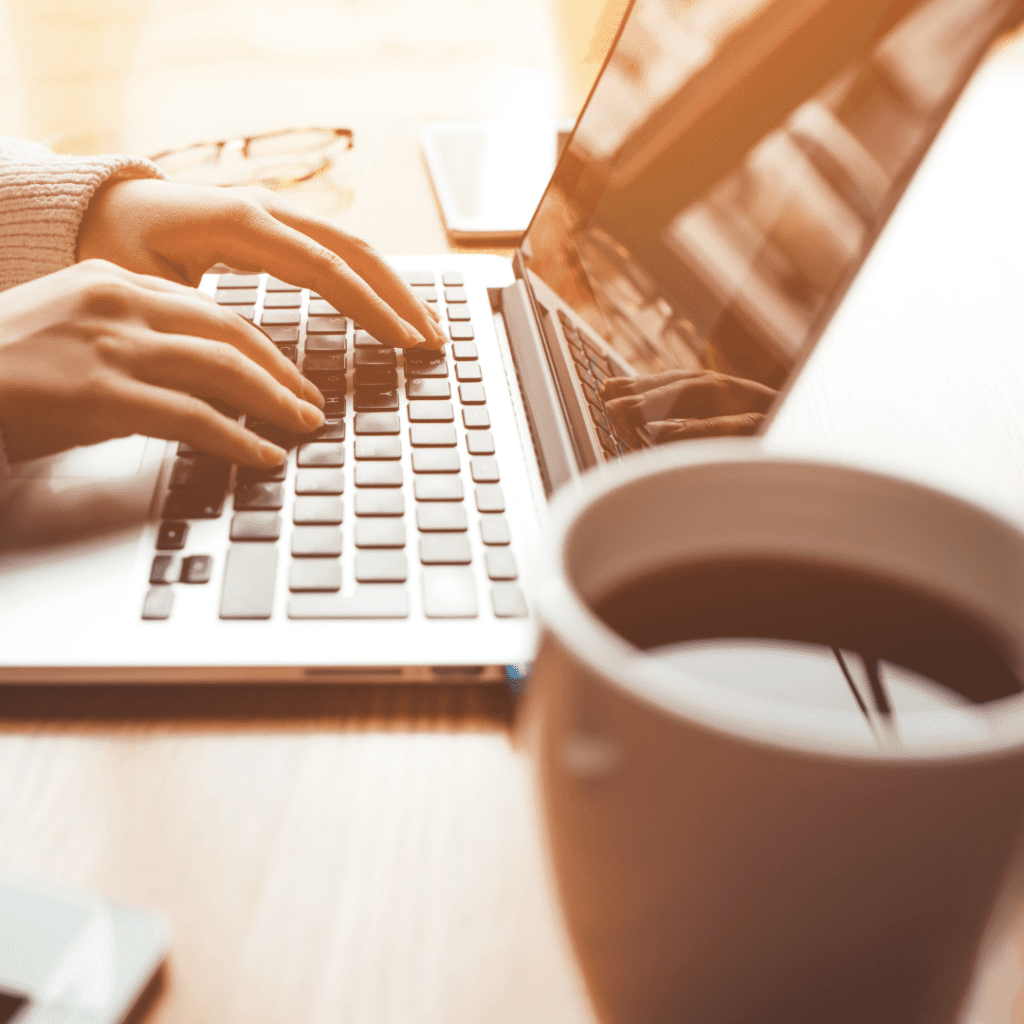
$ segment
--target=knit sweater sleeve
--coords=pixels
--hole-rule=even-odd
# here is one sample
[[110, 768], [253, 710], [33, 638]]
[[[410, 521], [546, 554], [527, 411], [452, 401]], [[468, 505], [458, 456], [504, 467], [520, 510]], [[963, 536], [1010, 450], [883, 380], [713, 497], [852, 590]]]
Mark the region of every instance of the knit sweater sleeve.
[[126, 155], [72, 157], [56, 155], [42, 145], [0, 136], [0, 291], [71, 265], [76, 261], [77, 236], [84, 212], [97, 188], [108, 180], [124, 178], [161, 178], [166, 176], [157, 166], [144, 158]]

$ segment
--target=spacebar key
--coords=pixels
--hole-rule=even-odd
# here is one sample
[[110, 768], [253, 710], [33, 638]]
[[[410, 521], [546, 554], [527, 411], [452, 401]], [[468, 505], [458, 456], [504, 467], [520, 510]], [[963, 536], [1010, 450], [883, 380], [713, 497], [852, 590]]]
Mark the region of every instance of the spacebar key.
[[220, 612], [221, 619], [268, 619], [272, 615], [277, 554], [276, 544], [247, 542], [233, 545], [229, 549], [227, 554]]
[[296, 594], [291, 597], [288, 608], [288, 617], [294, 619], [339, 619], [406, 618], [409, 613], [408, 596], [404, 584], [364, 584], [357, 587], [353, 595], [345, 596], [335, 593], [308, 593]]

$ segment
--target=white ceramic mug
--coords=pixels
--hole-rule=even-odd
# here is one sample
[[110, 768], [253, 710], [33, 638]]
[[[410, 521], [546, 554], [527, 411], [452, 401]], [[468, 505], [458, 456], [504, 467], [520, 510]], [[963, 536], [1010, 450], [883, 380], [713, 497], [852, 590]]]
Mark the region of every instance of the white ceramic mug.
[[[1011, 870], [1016, 870], [1024, 815], [1024, 719], [1020, 695], [971, 709], [907, 714], [890, 740], [872, 733], [852, 699], [847, 710], [773, 697], [754, 677], [718, 687], [671, 659], [637, 649], [593, 613], [615, 588], [666, 569], [731, 559], [756, 559], [843, 569], [895, 588], [930, 595], [983, 629], [1016, 679], [1024, 663], [1024, 538], [1012, 525], [974, 506], [919, 485], [853, 468], [803, 462], [763, 452], [756, 441], [715, 441], [671, 446], [625, 459], [556, 499], [551, 542], [537, 599], [544, 637], [531, 682], [528, 712], [536, 728], [538, 774], [554, 866], [567, 924], [598, 1015], [605, 1022], [848, 1024], [949, 1024], [962, 1014], [977, 962]], [[892, 634], [904, 636], [897, 614]]]

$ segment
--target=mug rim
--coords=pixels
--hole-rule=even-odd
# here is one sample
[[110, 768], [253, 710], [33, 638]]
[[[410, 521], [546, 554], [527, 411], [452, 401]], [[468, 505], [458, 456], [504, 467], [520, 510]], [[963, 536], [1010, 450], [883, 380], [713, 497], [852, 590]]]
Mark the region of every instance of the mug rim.
[[559, 491], [552, 500], [546, 541], [543, 546], [534, 603], [544, 640], [550, 636], [603, 683], [646, 704], [659, 713], [688, 720], [693, 726], [741, 741], [821, 757], [906, 765], [918, 762], [956, 762], [1012, 756], [1024, 750], [1024, 692], [985, 709], [986, 736], [914, 736], [912, 743], [888, 748], [839, 730], [801, 724], [790, 713], [770, 735], [755, 733], [750, 724], [762, 719], [769, 702], [732, 691], [718, 690], [715, 701], [690, 698], [678, 682], [685, 673], [663, 660], [650, 656], [603, 623], [574, 583], [569, 562], [574, 529], [585, 512], [638, 481], [716, 464], [797, 467], [803, 470], [819, 468], [897, 488], [958, 508], [992, 530], [1008, 530], [1024, 543], [1024, 534], [1015, 524], [992, 510], [924, 482], [853, 459], [828, 459], [766, 448], [760, 438], [723, 438], [676, 442], [632, 454], [586, 475]]

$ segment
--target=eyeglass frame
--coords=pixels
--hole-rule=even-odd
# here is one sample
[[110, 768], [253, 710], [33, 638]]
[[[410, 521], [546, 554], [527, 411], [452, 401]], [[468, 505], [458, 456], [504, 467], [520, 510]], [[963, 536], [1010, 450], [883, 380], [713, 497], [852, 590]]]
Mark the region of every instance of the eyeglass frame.
[[[241, 143], [241, 157], [246, 160], [250, 160], [249, 147], [253, 142], [293, 134], [312, 132], [322, 132], [332, 134], [335, 138], [324, 147], [324, 155], [319, 165], [303, 175], [287, 179], [270, 179], [279, 185], [292, 185], [307, 181], [326, 171], [334, 163], [334, 158], [329, 155], [329, 150], [340, 138], [346, 141], [345, 153], [354, 148], [354, 133], [351, 129], [338, 127], [328, 128], [314, 126], [303, 128], [291, 128], [207, 142], [199, 142], [184, 146], [171, 148], [149, 157], [154, 163], [172, 155], [184, 153], [194, 149], [212, 148], [215, 153], [214, 165], [219, 164], [226, 147], [233, 143]], [[236, 187], [229, 184], [214, 187]]]

